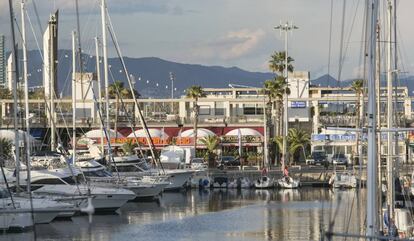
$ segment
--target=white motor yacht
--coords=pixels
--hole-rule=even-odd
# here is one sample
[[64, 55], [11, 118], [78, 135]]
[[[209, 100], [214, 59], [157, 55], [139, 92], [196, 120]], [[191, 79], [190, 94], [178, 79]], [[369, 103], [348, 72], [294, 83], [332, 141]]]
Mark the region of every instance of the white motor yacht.
[[83, 172], [86, 178], [90, 181], [92, 185], [108, 187], [115, 187], [127, 189], [132, 191], [136, 194], [137, 198], [146, 198], [158, 196], [170, 182], [167, 180], [159, 178], [150, 178], [145, 176], [139, 177], [126, 177], [118, 178], [114, 176], [101, 164], [94, 160], [84, 160], [77, 162], [77, 164]]
[[[92, 198], [92, 204], [96, 212], [106, 212], [115, 211], [121, 207], [130, 200], [136, 199], [136, 195], [132, 191], [120, 188], [100, 187], [93, 185], [89, 186], [82, 184], [77, 186], [73, 185], [46, 185], [36, 190], [32, 193], [58, 198], [69, 197], [88, 196], [89, 194]], [[85, 208], [87, 203], [84, 203], [80, 208]], [[78, 199], [74, 199], [74, 202], [78, 203]]]
[[285, 176], [280, 179], [277, 180], [277, 183], [278, 187], [283, 188], [290, 189], [294, 189], [299, 187], [300, 185], [300, 181], [298, 180], [296, 180], [289, 176]]
[[274, 183], [273, 179], [267, 176], [260, 176], [254, 183], [255, 188], [259, 189], [263, 189], [272, 188], [274, 187]]
[[356, 188], [357, 186], [357, 178], [352, 174], [348, 172], [340, 173], [335, 172], [331, 178], [330, 177], [329, 184], [334, 188]]
[[[40, 187], [46, 184], [75, 184], [75, 179], [78, 179], [81, 174], [81, 171], [70, 163], [67, 162], [61, 153], [53, 152], [42, 152], [44, 153], [33, 154], [31, 162], [31, 185], [33, 189]], [[16, 175], [14, 166], [14, 162], [9, 164], [13, 166], [12, 168], [4, 168], [4, 173], [8, 181], [12, 186], [16, 181]], [[22, 163], [20, 163], [20, 170], [19, 174], [20, 178], [20, 185], [24, 187], [27, 185], [27, 173], [26, 166]], [[0, 184], [4, 184], [4, 180], [0, 178]]]

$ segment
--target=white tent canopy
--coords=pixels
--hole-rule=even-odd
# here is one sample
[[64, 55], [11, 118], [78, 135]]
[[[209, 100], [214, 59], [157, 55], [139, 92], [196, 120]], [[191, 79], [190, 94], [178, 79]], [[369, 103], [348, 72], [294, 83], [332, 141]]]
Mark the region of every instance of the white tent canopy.
[[[18, 135], [20, 146], [24, 143], [26, 136], [29, 135], [29, 139], [32, 145], [41, 145], [41, 142], [26, 132], [21, 130], [18, 130]], [[15, 134], [14, 130], [3, 129], [5, 130], [0, 130], [0, 138], [4, 138], [12, 142], [12, 143], [14, 146]]]
[[[214, 136], [217, 135], [213, 132], [207, 129], [203, 128], [198, 128], [197, 131], [197, 138], [201, 138], [209, 136]], [[181, 137], [194, 137], [194, 129], [188, 129], [190, 130], [183, 131], [180, 136]]]
[[242, 136], [258, 136], [262, 137], [262, 134], [256, 130], [249, 128], [239, 128], [230, 131], [225, 135], [228, 136], [238, 136], [239, 130], [240, 130], [241, 137]]
[[[104, 131], [100, 132], [102, 131], [98, 129], [97, 130], [93, 130], [89, 131], [84, 134], [84, 137], [89, 138], [98, 138], [105, 137]], [[124, 138], [124, 137], [121, 133], [117, 132], [115, 132], [115, 130], [110, 129], [112, 130], [109, 130], [110, 136], [111, 138], [115, 138], [116, 135], [117, 137], [118, 138]]]
[[[148, 129], [148, 130], [152, 138], [153, 137], [164, 138], [168, 138], [169, 136], [163, 131], [158, 129], [152, 128]], [[141, 137], [146, 137], [146, 135], [144, 129], [140, 129], [128, 135], [128, 138]], [[135, 132], [135, 136], [134, 134]]]

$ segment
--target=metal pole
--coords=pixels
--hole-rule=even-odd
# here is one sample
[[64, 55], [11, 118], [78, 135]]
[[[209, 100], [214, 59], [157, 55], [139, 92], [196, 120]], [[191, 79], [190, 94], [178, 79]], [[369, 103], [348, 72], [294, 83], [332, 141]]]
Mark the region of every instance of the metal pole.
[[25, 25], [25, 4], [23, 0], [21, 3], [21, 17], [22, 33], [22, 37], [23, 45], [22, 43], [23, 59], [23, 76], [24, 88], [25, 110], [25, 115], [26, 133], [25, 137], [26, 145], [26, 158], [27, 180], [27, 192], [30, 193], [31, 189], [31, 185], [30, 160], [30, 152], [31, 148], [30, 137], [30, 131], [29, 112], [29, 108], [28, 85], [28, 79], [27, 56], [27, 47]]
[[72, 161], [75, 166], [76, 164], [76, 31], [72, 31], [72, 132], [73, 130], [72, 139]]
[[[101, 108], [102, 104], [102, 90], [101, 85], [100, 68], [100, 64], [99, 59], [100, 61], [99, 52], [99, 42], [98, 37], [95, 37], [95, 41], [96, 59], [96, 71], [97, 75], [98, 89], [99, 93], [98, 94], [99, 98], [98, 103], [99, 108], [98, 110], [99, 112], [103, 109]], [[104, 142], [103, 127], [103, 123], [102, 118], [99, 122], [100, 126], [101, 140], [101, 157], [105, 156], [104, 155]], [[99, 118], [101, 118], [101, 115], [99, 115]]]
[[264, 95], [263, 98], [263, 117], [264, 129], [264, 133], [263, 158], [263, 163], [264, 165], [268, 165], [268, 142], [267, 127], [268, 123], [267, 120], [267, 116], [266, 111], [267, 113], [266, 95]]
[[298, 28], [297, 27], [287, 22], [286, 21], [285, 25], [280, 25], [276, 27], [275, 28], [275, 29], [279, 29], [284, 32], [285, 36], [285, 64], [284, 75], [286, 83], [286, 88], [284, 94], [284, 106], [283, 121], [284, 125], [283, 138], [283, 153], [282, 164], [281, 166], [283, 172], [285, 168], [286, 161], [289, 160], [288, 146], [287, 139], [289, 126], [288, 128], [288, 96], [287, 92], [288, 86], [288, 71], [289, 73], [288, 66], [288, 32]]
[[369, 0], [368, 5], [369, 6], [368, 11], [370, 22], [367, 27], [368, 33], [367, 37], [368, 45], [368, 87], [368, 109], [367, 113], [368, 127], [367, 125], [368, 133], [368, 152], [367, 175], [367, 211], [366, 232], [367, 236], [373, 236], [378, 234], [377, 217], [378, 213], [377, 194], [377, 162], [376, 129], [376, 101], [375, 94], [376, 96], [375, 75], [376, 66], [375, 65], [376, 53], [375, 49], [376, 39], [376, 28], [378, 9], [378, 0]]
[[[387, 58], [387, 126], [390, 130], [393, 126], [393, 91], [392, 87], [393, 83], [392, 59], [392, 13], [392, 1], [388, 0], [388, 16], [387, 20], [388, 28]], [[390, 219], [394, 219], [394, 195], [395, 186], [394, 188], [393, 165], [393, 133], [389, 132], [387, 134], [387, 205]]]
[[[108, 71], [108, 66], [107, 45], [107, 40], [106, 17], [106, 13], [105, 8], [106, 10], [106, 2], [107, 1], [103, 0], [101, 2], [101, 8], [102, 28], [102, 46], [103, 50], [104, 70], [104, 80], [105, 88], [106, 108], [106, 125], [108, 138], [109, 142], [111, 140], [110, 133], [110, 129], [109, 108], [109, 92]], [[111, 150], [107, 151], [111, 153]]]
[[[283, 154], [282, 171], [285, 169], [286, 161], [289, 161], [288, 145], [287, 141], [288, 131], [288, 100], [287, 89], [287, 85], [286, 88], [284, 92], [284, 125], [283, 146]], [[285, 26], [285, 71], [284, 75], [286, 83], [288, 83], [288, 23], [286, 23]]]
[[17, 110], [18, 112], [17, 104], [18, 106], [17, 99], [17, 92], [18, 84], [17, 84], [19, 72], [18, 71], [17, 45], [15, 44], [14, 19], [12, 0], [9, 0], [9, 9], [11, 29], [12, 43], [12, 59], [13, 65], [14, 79], [8, 81], [13, 81], [13, 118], [15, 137], [14, 143], [15, 147], [15, 152], [16, 174], [16, 191], [19, 192], [20, 190], [20, 147], [19, 142], [18, 123]]

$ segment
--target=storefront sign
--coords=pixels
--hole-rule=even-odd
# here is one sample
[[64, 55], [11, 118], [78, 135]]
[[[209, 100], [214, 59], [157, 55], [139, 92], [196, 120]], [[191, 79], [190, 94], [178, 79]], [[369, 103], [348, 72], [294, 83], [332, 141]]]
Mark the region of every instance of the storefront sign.
[[291, 108], [306, 108], [306, 102], [302, 101], [292, 101], [291, 104]]
[[[242, 143], [258, 143], [262, 142], [262, 137], [260, 136], [242, 136]], [[221, 142], [224, 143], [238, 143], [239, 141], [239, 140], [238, 136], [224, 136], [221, 138]]]

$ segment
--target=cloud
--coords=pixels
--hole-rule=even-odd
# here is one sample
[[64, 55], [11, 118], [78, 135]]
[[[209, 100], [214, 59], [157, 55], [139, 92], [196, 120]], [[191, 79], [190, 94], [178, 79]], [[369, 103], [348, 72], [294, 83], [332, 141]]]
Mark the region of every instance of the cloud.
[[215, 40], [211, 40], [194, 47], [192, 51], [193, 57], [197, 57], [205, 59], [218, 58], [222, 60], [230, 60], [237, 59], [252, 53], [259, 45], [264, 39], [266, 34], [262, 29], [253, 30], [245, 29], [240, 30], [228, 32], [225, 36], [220, 37]]

